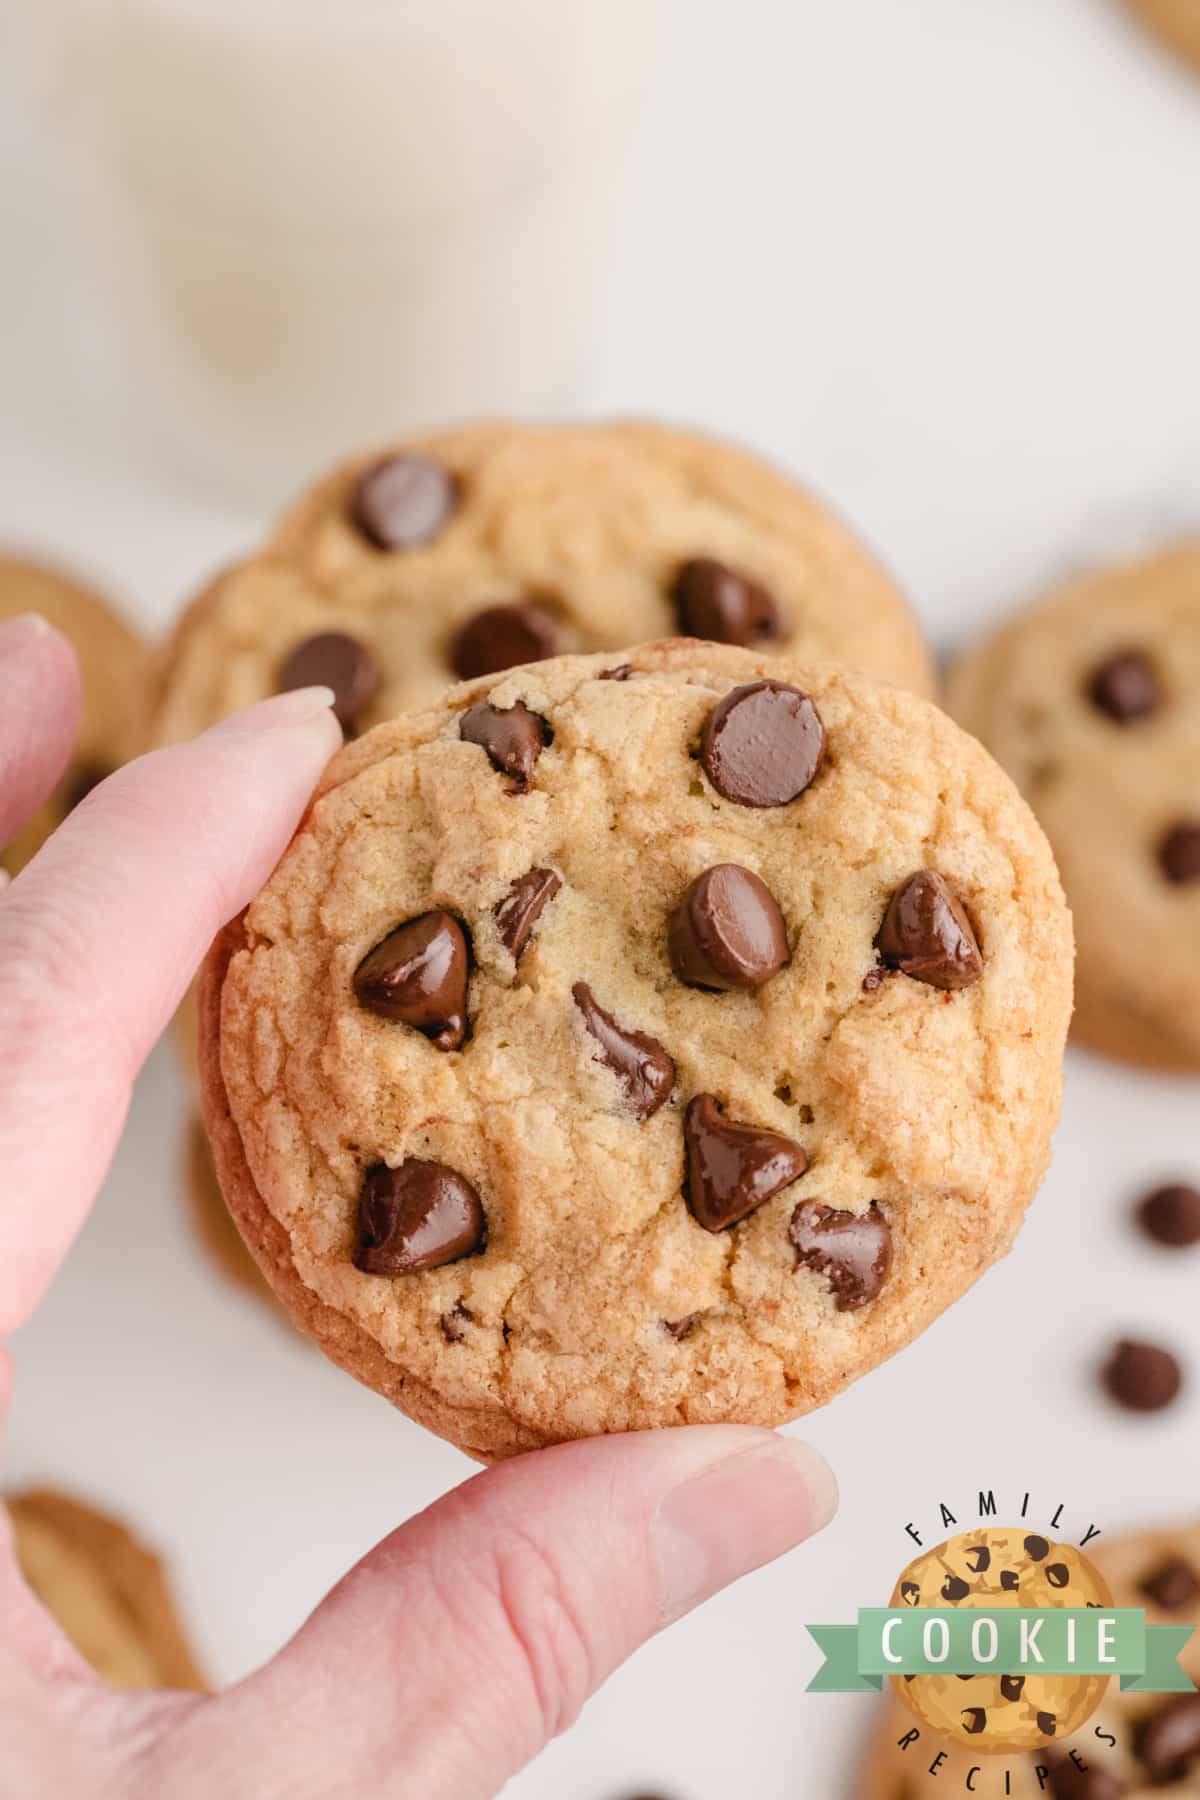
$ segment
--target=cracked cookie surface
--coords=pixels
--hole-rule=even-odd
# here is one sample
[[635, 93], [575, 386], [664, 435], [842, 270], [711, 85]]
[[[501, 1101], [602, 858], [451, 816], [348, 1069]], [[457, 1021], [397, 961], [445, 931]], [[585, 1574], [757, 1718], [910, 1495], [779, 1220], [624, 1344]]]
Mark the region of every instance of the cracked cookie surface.
[[227, 1201], [282, 1300], [337, 1360], [442, 1434], [484, 1458], [596, 1432], [720, 1419], [775, 1423], [815, 1407], [910, 1340], [1008, 1248], [1044, 1169], [1058, 1105], [1071, 984], [1071, 927], [1046, 842], [1006, 777], [952, 722], [925, 701], [841, 670], [683, 640], [634, 650], [620, 682], [602, 657], [555, 659], [453, 689], [438, 704], [379, 728], [338, 755], [277, 874], [215, 948], [205, 976], [201, 1048], [207, 1118]]

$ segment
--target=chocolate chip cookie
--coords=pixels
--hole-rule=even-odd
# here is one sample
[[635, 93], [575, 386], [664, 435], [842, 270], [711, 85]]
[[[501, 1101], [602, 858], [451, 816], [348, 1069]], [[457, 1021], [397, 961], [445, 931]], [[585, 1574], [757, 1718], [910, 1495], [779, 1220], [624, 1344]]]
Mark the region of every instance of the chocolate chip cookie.
[[989, 757], [928, 702], [834, 667], [679, 640], [628, 651], [620, 681], [607, 657], [557, 659], [465, 685], [349, 746], [333, 762], [305, 823], [269, 885], [213, 949], [202, 999], [201, 1055], [208, 1126], [226, 1199], [276, 1292], [331, 1356], [413, 1415], [482, 1458], [589, 1433], [708, 1420], [777, 1423], [818, 1405], [913, 1338], [1009, 1246], [1044, 1169], [1058, 1104], [1071, 983], [1071, 928], [1049, 850], [1029, 812]]
[[31, 611], [40, 613], [72, 642], [83, 673], [83, 709], [76, 750], [55, 792], [10, 845], [0, 848], [0, 868], [14, 876], [80, 799], [106, 775], [141, 749], [144, 730], [147, 669], [144, 643], [100, 596], [55, 570], [25, 561], [0, 556], [0, 620]]
[[1200, 0], [1126, 0], [1132, 9], [1146, 25], [1156, 32], [1174, 49], [1196, 66], [1200, 68]]
[[[861, 1800], [920, 1800], [964, 1792], [970, 1768], [979, 1767], [972, 1792], [1010, 1794], [1013, 1800], [1162, 1800], [1162, 1796], [1200, 1796], [1200, 1695], [1124, 1695], [1113, 1680], [1098, 1708], [1074, 1734], [1060, 1734], [1031, 1753], [996, 1756], [994, 1780], [977, 1738], [937, 1736], [894, 1694], [877, 1704], [878, 1724], [857, 1791]], [[1200, 1618], [1200, 1524], [1193, 1523], [1090, 1544], [1084, 1554], [1108, 1587], [1116, 1607], [1145, 1607], [1150, 1624], [1183, 1624]], [[1193, 1680], [1200, 1680], [1200, 1636], [1198, 1632], [1184, 1649], [1180, 1661]], [[973, 1677], [953, 1685], [968, 1693], [986, 1677]], [[1055, 1546], [1053, 1556], [1069, 1567], [1064, 1546]], [[922, 1735], [901, 1749], [901, 1742], [916, 1728]], [[925, 1604], [947, 1604], [939, 1598]]]
[[83, 1657], [109, 1682], [120, 1688], [139, 1689], [163, 1686], [202, 1689], [205, 1685], [179, 1625], [160, 1560], [138, 1542], [122, 1524], [57, 1491], [37, 1489], [10, 1496], [5, 1502], [13, 1528], [17, 1558], [23, 1577]]
[[212, 584], [185, 616], [168, 656], [156, 734], [165, 741], [191, 736], [227, 713], [281, 689], [318, 682], [334, 688], [339, 719], [357, 732], [438, 695], [448, 684], [568, 652], [610, 650], [675, 632], [780, 654], [840, 660], [917, 691], [931, 691], [931, 665], [917, 626], [887, 576], [841, 525], [803, 490], [753, 457], [696, 435], [637, 423], [559, 427], [488, 425], [445, 432], [343, 465], [296, 504], [256, 558]]
[[951, 674], [949, 708], [996, 756], [1034, 807], [1054, 849], [1075, 920], [1079, 955], [1075, 1027], [1080, 1038], [1115, 1055], [1157, 1067], [1200, 1069], [1200, 544], [1189, 543], [1147, 560], [1088, 575], [1059, 590], [966, 656]]

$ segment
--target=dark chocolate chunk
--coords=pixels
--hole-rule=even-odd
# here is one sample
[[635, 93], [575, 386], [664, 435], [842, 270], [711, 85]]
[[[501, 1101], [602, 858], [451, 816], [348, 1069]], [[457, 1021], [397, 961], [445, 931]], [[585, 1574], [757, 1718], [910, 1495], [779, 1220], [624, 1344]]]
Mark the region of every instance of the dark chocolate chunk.
[[943, 990], [961, 989], [978, 981], [983, 973], [982, 958], [974, 932], [963, 905], [943, 877], [932, 870], [923, 870], [910, 877], [891, 897], [875, 944], [884, 964], [913, 978]]
[[599, 1046], [600, 1060], [612, 1070], [623, 1087], [630, 1110], [640, 1121], [650, 1117], [669, 1097], [675, 1081], [675, 1065], [661, 1044], [650, 1035], [621, 1027], [612, 1015], [599, 1006], [587, 984], [579, 981], [573, 986], [572, 995], [590, 1034]]
[[459, 1049], [467, 1036], [467, 990], [471, 955], [466, 935], [460, 923], [448, 912], [435, 910], [399, 925], [361, 961], [354, 975], [354, 991], [360, 1004], [383, 1018], [407, 1024], [429, 1038], [437, 1048], [446, 1051]]
[[759, 876], [735, 864], [724, 863], [708, 869], [694, 880], [669, 922], [668, 945], [671, 963], [677, 977], [687, 985], [716, 990], [754, 989], [762, 985], [790, 961], [785, 924], [777, 902]]
[[795, 1208], [787, 1231], [797, 1255], [797, 1263], [827, 1277], [838, 1311], [857, 1310], [877, 1297], [889, 1273], [892, 1260], [892, 1243], [889, 1223], [875, 1201], [866, 1212], [839, 1211], [815, 1201], [803, 1201]]
[[808, 1166], [806, 1154], [798, 1143], [772, 1130], [728, 1122], [714, 1096], [706, 1094], [694, 1097], [685, 1113], [686, 1201], [693, 1215], [706, 1230], [715, 1232], [733, 1225], [803, 1174]]
[[546, 720], [519, 701], [508, 709], [494, 707], [489, 700], [480, 700], [463, 714], [460, 724], [460, 736], [463, 740], [484, 747], [496, 771], [514, 777], [516, 794], [528, 791], [534, 765], [552, 736]]
[[822, 762], [826, 745], [824, 728], [813, 701], [800, 690], [783, 682], [764, 680], [733, 689], [710, 713], [702, 731], [700, 757], [711, 784], [722, 797], [749, 807], [768, 808], [782, 806], [797, 798], [812, 782]]
[[359, 1240], [353, 1259], [356, 1268], [370, 1275], [393, 1277], [435, 1268], [470, 1254], [483, 1246], [486, 1218], [477, 1192], [461, 1174], [441, 1163], [411, 1157], [394, 1169], [380, 1162], [367, 1170], [359, 1197], [358, 1214]]
[[762, 587], [712, 558], [696, 558], [685, 563], [679, 571], [671, 591], [680, 630], [686, 635], [720, 643], [748, 645], [777, 639], [783, 634], [778, 610], [772, 596]]

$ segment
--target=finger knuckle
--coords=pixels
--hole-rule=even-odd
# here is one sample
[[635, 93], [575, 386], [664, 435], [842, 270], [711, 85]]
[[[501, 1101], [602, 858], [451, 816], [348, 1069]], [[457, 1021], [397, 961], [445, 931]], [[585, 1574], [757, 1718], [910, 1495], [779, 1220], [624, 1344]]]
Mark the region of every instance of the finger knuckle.
[[493, 1620], [506, 1639], [516, 1668], [537, 1710], [537, 1727], [544, 1739], [552, 1738], [573, 1722], [595, 1683], [593, 1650], [576, 1586], [550, 1550], [532, 1536], [510, 1530], [489, 1548], [484, 1580], [493, 1602]]

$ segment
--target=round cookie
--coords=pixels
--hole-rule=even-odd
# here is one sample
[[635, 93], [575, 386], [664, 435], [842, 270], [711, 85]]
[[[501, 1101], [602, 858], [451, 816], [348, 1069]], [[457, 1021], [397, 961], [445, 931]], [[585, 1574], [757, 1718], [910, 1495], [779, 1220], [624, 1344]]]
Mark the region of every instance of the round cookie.
[[491, 424], [446, 431], [345, 464], [294, 505], [257, 557], [211, 584], [184, 616], [168, 652], [155, 731], [161, 742], [185, 738], [284, 686], [326, 681], [335, 688], [342, 722], [356, 732], [433, 699], [451, 683], [558, 653], [613, 650], [675, 631], [791, 655], [840, 660], [917, 691], [932, 691], [932, 667], [917, 625], [889, 579], [839, 522], [798, 486], [750, 455], [691, 433], [629, 423], [547, 426]]
[[17, 1559], [25, 1580], [80, 1653], [102, 1677], [119, 1688], [138, 1689], [164, 1686], [204, 1690], [205, 1684], [181, 1631], [159, 1558], [139, 1544], [124, 1526], [74, 1499], [48, 1489], [34, 1489], [8, 1497], [6, 1504], [13, 1528]]
[[[994, 1757], [995, 1776], [970, 1742], [936, 1736], [921, 1725], [921, 1738], [902, 1750], [899, 1744], [917, 1723], [908, 1707], [893, 1694], [877, 1705], [877, 1722], [856, 1792], [859, 1800], [928, 1800], [963, 1792], [970, 1768], [981, 1766], [973, 1791], [982, 1797], [1003, 1793], [1017, 1800], [1178, 1800], [1200, 1796], [1200, 1696], [1125, 1695], [1113, 1681], [1099, 1707], [1075, 1734], [1026, 1754]], [[1150, 1624], [1182, 1624], [1200, 1618], [1200, 1522], [1090, 1544], [1085, 1554], [1108, 1587], [1116, 1607], [1145, 1607]], [[1194, 1634], [1179, 1659], [1194, 1681], [1200, 1681], [1200, 1634]]]
[[0, 848], [0, 868], [14, 876], [94, 784], [141, 750], [144, 729], [147, 670], [144, 646], [139, 638], [98, 595], [53, 569], [0, 555], [0, 620], [31, 611], [39, 613], [69, 638], [80, 660], [83, 678], [83, 709], [77, 745], [71, 760], [54, 793], [10, 845]]
[[842, 670], [679, 640], [630, 651], [624, 680], [604, 657], [559, 659], [453, 689], [431, 708], [380, 728], [335, 758], [301, 829], [268, 886], [213, 947], [201, 1001], [201, 1059], [207, 1125], [228, 1205], [282, 1302], [334, 1359], [431, 1427], [483, 1458], [596, 1432], [709, 1420], [780, 1422], [818, 1405], [913, 1338], [1009, 1246], [1044, 1170], [1059, 1102], [1071, 983], [1071, 928], [1049, 851], [1031, 815], [989, 757], [928, 702]]
[[1196, 66], [1200, 68], [1200, 0], [1126, 0], [1132, 9], [1146, 25], [1160, 35], [1171, 47]]
[[1054, 849], [1076, 924], [1078, 959], [1075, 1029], [1081, 1039], [1116, 1056], [1162, 1068], [1200, 1069], [1200, 544], [1185, 544], [1146, 560], [1083, 576], [1057, 591], [964, 657], [950, 675], [949, 709], [1000, 760], [1036, 811]]
[[[1078, 1607], [1111, 1605], [1109, 1590], [1079, 1551], [1034, 1532], [992, 1526], [958, 1536], [914, 1559], [899, 1578], [888, 1605], [983, 1608], [993, 1611], [1023, 1607]], [[981, 1675], [964, 1678], [951, 1673], [893, 1679], [893, 1688], [906, 1707], [935, 1732], [979, 1751], [1034, 1749], [1072, 1733], [1092, 1714], [1106, 1688], [1108, 1677], [1045, 1675]]]

